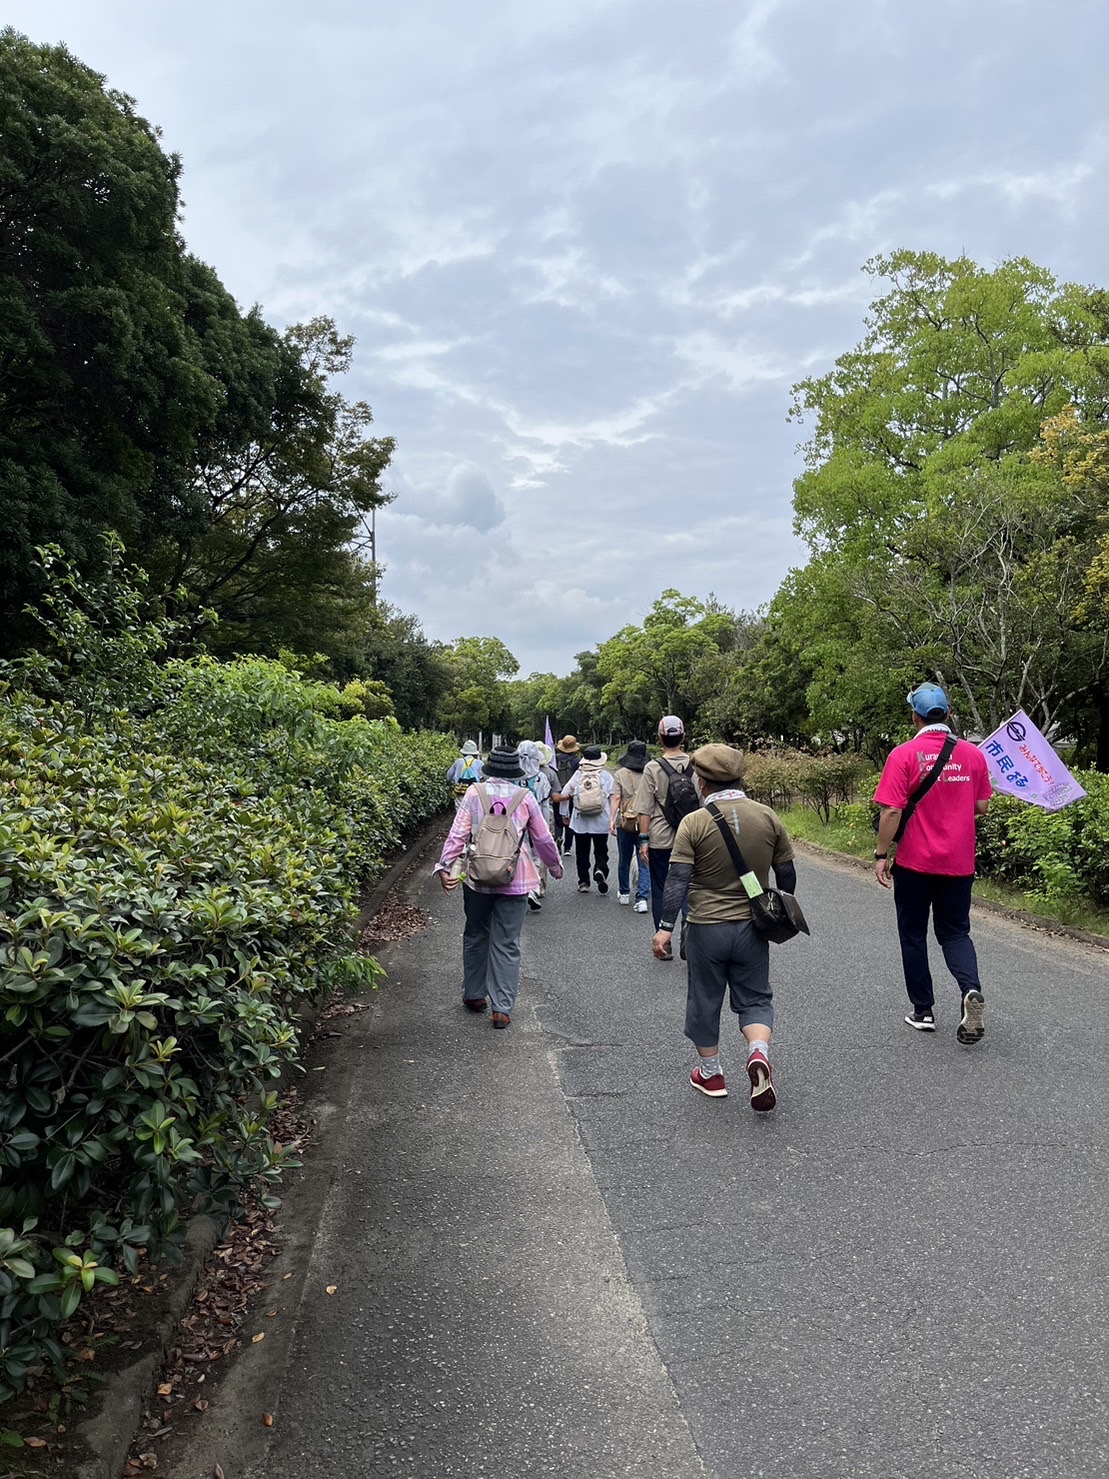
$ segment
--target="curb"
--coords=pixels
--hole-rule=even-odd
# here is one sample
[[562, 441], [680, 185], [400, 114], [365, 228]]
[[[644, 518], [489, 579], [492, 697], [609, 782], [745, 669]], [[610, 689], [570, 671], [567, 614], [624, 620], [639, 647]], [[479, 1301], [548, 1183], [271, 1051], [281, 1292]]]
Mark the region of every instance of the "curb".
[[145, 1403], [171, 1349], [178, 1323], [192, 1302], [206, 1260], [219, 1241], [225, 1224], [207, 1215], [191, 1219], [183, 1250], [183, 1263], [167, 1289], [167, 1300], [158, 1326], [153, 1349], [130, 1366], [112, 1376], [103, 1391], [100, 1411], [77, 1428], [77, 1435], [96, 1457], [78, 1464], [72, 1479], [118, 1479], [141, 1421]]
[[355, 928], [360, 936], [380, 909], [388, 894], [406, 871], [419, 861], [435, 842], [439, 840], [446, 822], [453, 816], [453, 812], [444, 811], [429, 821], [403, 853], [364, 895]]
[[[225, 1223], [205, 1214], [191, 1219], [183, 1248], [183, 1262], [167, 1283], [166, 1302], [150, 1349], [130, 1366], [112, 1375], [102, 1390], [98, 1412], [77, 1427], [76, 1436], [94, 1456], [76, 1465], [71, 1479], [118, 1479], [142, 1420], [144, 1409], [174, 1342], [178, 1323], [189, 1308], [200, 1280], [204, 1264], [223, 1234]], [[449, 813], [443, 812], [431, 820], [364, 896], [356, 928], [360, 933], [373, 918], [400, 877], [421, 858], [440, 837]], [[318, 1012], [308, 1007], [298, 1024], [301, 1031], [310, 1030]]]
[[[1042, 934], [1070, 939], [1096, 948], [1104, 952], [1109, 951], [1109, 937], [1060, 922], [986, 898], [975, 896], [972, 900], [972, 907], [1001, 917]], [[827, 860], [841, 862], [870, 873], [873, 865], [865, 859], [831, 849], [805, 839], [793, 838], [793, 844], [796, 849]]]

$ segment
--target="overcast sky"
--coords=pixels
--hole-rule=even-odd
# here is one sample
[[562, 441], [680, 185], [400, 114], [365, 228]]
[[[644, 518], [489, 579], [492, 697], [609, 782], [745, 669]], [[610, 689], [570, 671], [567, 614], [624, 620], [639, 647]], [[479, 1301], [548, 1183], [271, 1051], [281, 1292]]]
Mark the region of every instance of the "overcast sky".
[[569, 671], [574, 654], [642, 616], [664, 586], [752, 609], [767, 600], [802, 552], [791, 532], [791, 487], [802, 430], [787, 423], [790, 385], [856, 343], [873, 284], [859, 269], [872, 254], [904, 245], [988, 262], [1025, 254], [1064, 278], [1105, 285], [1108, 10], [1101, 0], [523, 0], [187, 0], [6, 0], [2, 18], [38, 41], [61, 41], [130, 95], [184, 160], [185, 236], [245, 306], [257, 301], [277, 324], [327, 313], [358, 340], [348, 393], [367, 399], [399, 450], [387, 484], [398, 498], [378, 519], [385, 594], [438, 638], [495, 633], [529, 670]]

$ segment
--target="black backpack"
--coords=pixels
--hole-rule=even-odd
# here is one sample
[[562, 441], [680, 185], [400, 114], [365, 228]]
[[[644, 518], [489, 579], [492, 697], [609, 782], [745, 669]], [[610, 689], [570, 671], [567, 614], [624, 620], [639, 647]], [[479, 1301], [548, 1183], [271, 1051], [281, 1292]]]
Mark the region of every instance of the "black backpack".
[[701, 807], [701, 799], [692, 775], [692, 764], [683, 770], [673, 766], [663, 757], [658, 762], [668, 776], [668, 785], [665, 799], [660, 803], [663, 816], [671, 828], [676, 831], [682, 819]]

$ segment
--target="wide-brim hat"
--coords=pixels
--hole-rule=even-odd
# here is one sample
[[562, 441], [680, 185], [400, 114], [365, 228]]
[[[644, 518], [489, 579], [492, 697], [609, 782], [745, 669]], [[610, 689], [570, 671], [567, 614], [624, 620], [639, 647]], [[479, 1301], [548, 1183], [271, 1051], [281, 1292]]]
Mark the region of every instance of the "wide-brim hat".
[[575, 736], [571, 734], [568, 734], [558, 741], [556, 748], [560, 753], [567, 754], [577, 753], [580, 749], [580, 745]]
[[646, 741], [634, 740], [629, 742], [625, 753], [617, 762], [618, 766], [640, 771], [644, 769], [648, 756]]
[[468, 756], [478, 756], [480, 752], [478, 747], [475, 742], [471, 740], [467, 740], [462, 744], [460, 754]]
[[599, 746], [587, 746], [581, 752], [581, 757], [583, 761], [587, 760], [593, 763], [600, 763], [602, 766], [607, 763], [607, 754], [601, 750]]
[[491, 751], [483, 765], [484, 778], [488, 780], [500, 779], [511, 780], [521, 780], [524, 774], [518, 750], [505, 747], [498, 747]]
[[745, 753], [729, 745], [716, 743], [699, 747], [692, 755], [692, 764], [697, 774], [704, 779], [718, 785], [742, 780], [746, 761]]
[[543, 741], [536, 741], [536, 747], [539, 755], [541, 766], [549, 766], [554, 758], [554, 749]]

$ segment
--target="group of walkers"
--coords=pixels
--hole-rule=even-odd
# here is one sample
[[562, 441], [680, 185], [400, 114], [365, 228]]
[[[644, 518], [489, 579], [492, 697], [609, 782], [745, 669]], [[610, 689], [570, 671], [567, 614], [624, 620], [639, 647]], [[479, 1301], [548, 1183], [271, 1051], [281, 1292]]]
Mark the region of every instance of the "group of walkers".
[[[521, 930], [528, 907], [541, 908], [548, 878], [563, 877], [563, 858], [574, 852], [578, 893], [609, 893], [609, 837], [617, 837], [617, 902], [630, 904], [636, 863], [634, 910], [653, 915], [652, 953], [658, 961], [672, 961], [674, 931], [688, 968], [684, 1030], [698, 1054], [689, 1079], [692, 1088], [713, 1099], [729, 1093], [720, 1060], [720, 1021], [725, 996], [744, 1036], [751, 1105], [758, 1112], [770, 1111], [778, 1100], [769, 1056], [775, 1010], [769, 976], [770, 946], [760, 902], [771, 885], [791, 897], [797, 884], [793, 845], [775, 810], [748, 797], [742, 787], [746, 756], [729, 744], [707, 744], [687, 754], [683, 721], [668, 714], [657, 725], [661, 757], [649, 760], [645, 742], [633, 740], [611, 773], [602, 750], [566, 735], [555, 748], [532, 741], [494, 749], [483, 763], [469, 740], [449, 773], [460, 792], [457, 813], [434, 871], [447, 893], [464, 883], [463, 1006], [476, 1015], [490, 1007], [494, 1028], [508, 1028], [519, 988]], [[935, 684], [923, 684], [908, 695], [915, 734], [888, 756], [874, 799], [880, 809], [874, 872], [879, 885], [893, 888], [906, 989], [912, 1010], [904, 1020], [918, 1032], [936, 1030], [934, 994], [926, 947], [929, 919], [962, 999], [957, 1041], [970, 1047], [983, 1038], [985, 1006], [968, 916], [975, 863], [975, 818], [985, 813], [992, 790], [981, 750], [952, 734], [947, 696]]]

